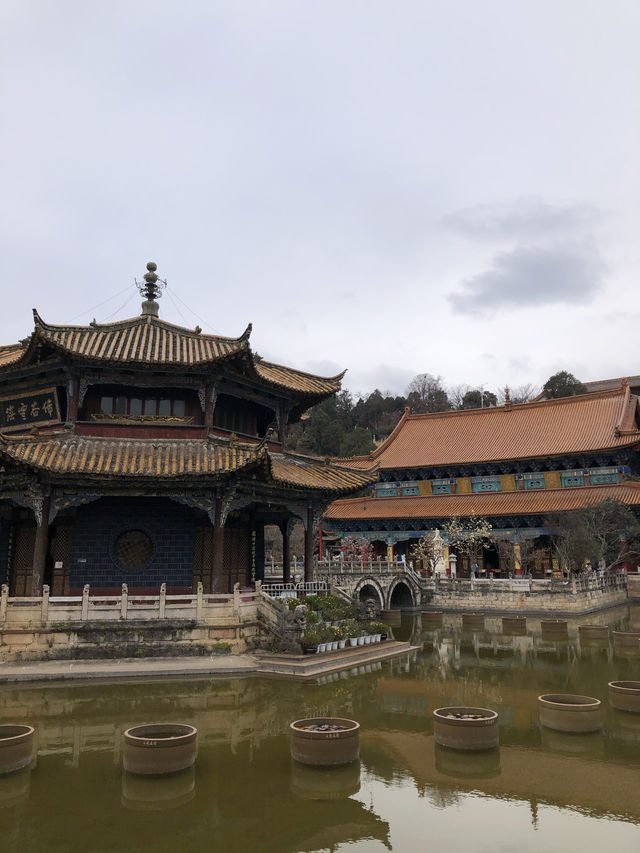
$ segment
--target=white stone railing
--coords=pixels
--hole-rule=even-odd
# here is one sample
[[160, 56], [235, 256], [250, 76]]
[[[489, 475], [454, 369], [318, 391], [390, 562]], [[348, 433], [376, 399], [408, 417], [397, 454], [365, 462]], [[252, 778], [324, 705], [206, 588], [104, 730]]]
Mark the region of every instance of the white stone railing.
[[[409, 565], [402, 559], [390, 561], [385, 559], [377, 559], [367, 560], [362, 558], [350, 560], [339, 559], [330, 559], [318, 560], [315, 565], [315, 571], [319, 576], [358, 575], [371, 574], [375, 575], [386, 574], [395, 574], [399, 572], [413, 572]], [[415, 571], [416, 578], [420, 577]]]
[[275, 583], [263, 582], [261, 586], [262, 592], [273, 598], [297, 598], [306, 595], [316, 594], [317, 595], [324, 595], [328, 594], [330, 589], [329, 584], [325, 581], [321, 580], [317, 581], [294, 583]]
[[158, 595], [130, 594], [125, 583], [119, 595], [91, 594], [89, 585], [84, 586], [82, 596], [51, 596], [48, 586], [44, 585], [42, 597], [9, 597], [7, 585], [2, 585], [0, 600], [0, 627], [6, 631], [13, 626], [73, 624], [94, 621], [109, 621], [136, 620], [147, 621], [176, 619], [193, 621], [205, 624], [233, 624], [240, 620], [255, 619], [261, 595], [260, 582], [256, 582], [256, 590], [242, 591], [237, 583], [232, 594], [204, 594], [202, 584], [198, 584], [196, 593], [166, 594], [166, 584], [162, 583]]
[[455, 578], [438, 576], [433, 586], [436, 591], [455, 590], [459, 592], [489, 590], [497, 592], [501, 591], [526, 592], [558, 592], [575, 594], [592, 591], [627, 590], [627, 574], [624, 569], [610, 571], [588, 572], [566, 578], [539, 579], [535, 578]]

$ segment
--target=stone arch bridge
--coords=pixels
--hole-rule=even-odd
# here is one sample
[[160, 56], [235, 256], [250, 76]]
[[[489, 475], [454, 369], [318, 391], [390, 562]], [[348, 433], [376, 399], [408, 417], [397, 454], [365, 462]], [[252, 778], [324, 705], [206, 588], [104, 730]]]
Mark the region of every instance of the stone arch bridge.
[[347, 594], [354, 602], [372, 606], [377, 611], [381, 610], [418, 608], [430, 602], [435, 588], [434, 582], [422, 577], [403, 561], [372, 560], [367, 561], [325, 560], [317, 562], [314, 574], [316, 580], [323, 581]]

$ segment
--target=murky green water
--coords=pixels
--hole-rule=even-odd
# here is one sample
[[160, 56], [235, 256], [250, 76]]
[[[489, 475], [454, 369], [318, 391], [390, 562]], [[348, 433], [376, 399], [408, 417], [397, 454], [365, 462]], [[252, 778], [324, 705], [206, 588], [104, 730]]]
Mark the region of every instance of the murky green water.
[[[608, 709], [607, 682], [616, 679], [640, 679], [640, 659], [636, 650], [621, 654], [614, 646], [580, 643], [573, 622], [568, 641], [543, 641], [535, 619], [525, 637], [504, 637], [498, 620], [487, 620], [488, 630], [479, 634], [463, 633], [459, 617], [449, 616], [440, 630], [425, 631], [411, 618], [394, 629], [397, 635], [418, 641], [423, 650], [413, 656], [304, 684], [267, 679], [183, 680], [0, 687], [0, 722], [30, 722], [38, 731], [37, 760], [31, 771], [0, 779], [0, 852], [5, 853], [87, 853], [143, 851], [186, 853], [194, 851], [394, 851], [398, 853], [431, 850], [466, 853], [609, 851], [636, 853], [640, 848], [640, 717]], [[132, 724], [167, 720], [191, 723], [199, 728], [199, 756], [195, 770], [170, 779], [136, 779], [121, 770], [121, 732]], [[286, 730], [291, 719], [322, 714], [351, 717], [362, 723], [360, 764], [334, 771], [313, 770], [290, 763]], [[433, 708], [451, 704], [481, 705], [499, 711], [501, 725], [499, 754], [467, 756], [435, 748], [431, 718]], [[553, 691], [584, 693], [605, 700], [605, 732], [573, 737], [539, 729], [535, 697]], [[625, 609], [582, 620], [638, 629], [640, 613]]]

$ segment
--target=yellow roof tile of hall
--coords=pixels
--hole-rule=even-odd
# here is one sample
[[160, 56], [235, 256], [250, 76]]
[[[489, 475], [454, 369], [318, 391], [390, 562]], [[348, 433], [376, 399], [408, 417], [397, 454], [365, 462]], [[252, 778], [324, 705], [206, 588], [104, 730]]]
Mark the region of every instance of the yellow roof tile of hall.
[[0, 456], [9, 461], [54, 476], [84, 476], [105, 479], [185, 479], [223, 476], [253, 465], [265, 465], [273, 481], [289, 486], [329, 492], [335, 494], [352, 492], [375, 481], [378, 475], [330, 464], [314, 458], [290, 454], [269, 453], [263, 445], [216, 442], [206, 439], [140, 439], [81, 436], [66, 432], [33, 436], [10, 436], [0, 434]]
[[640, 443], [638, 399], [626, 386], [616, 390], [508, 406], [413, 415], [406, 412], [388, 439], [369, 455], [340, 460], [340, 464], [367, 470], [377, 463], [382, 469], [433, 467], [495, 461], [547, 457], [617, 448]]
[[100, 362], [123, 365], [128, 364], [155, 366], [166, 368], [202, 367], [244, 354], [248, 357], [247, 365], [255, 377], [276, 388], [311, 397], [325, 396], [339, 391], [344, 372], [332, 377], [322, 377], [254, 357], [249, 342], [252, 327], [251, 323], [239, 338], [231, 338], [208, 334], [172, 324], [150, 315], [144, 315], [108, 324], [93, 323], [88, 326], [54, 325], [46, 323], [34, 308], [35, 329], [30, 338], [19, 344], [0, 347], [0, 370], [13, 367], [38, 344], [45, 343], [58, 351], [89, 362]]
[[627, 505], [640, 506], [640, 483], [626, 482], [619, 485], [604, 485], [583, 487], [518, 491], [411, 497], [368, 498], [349, 498], [333, 502], [325, 514], [327, 520], [343, 520], [347, 521], [364, 520], [439, 518], [485, 516], [535, 515], [569, 511], [595, 504], [609, 498], [621, 501]]
[[366, 472], [347, 468], [316, 459], [289, 454], [272, 453], [270, 456], [272, 472], [274, 479], [284, 483], [305, 488], [319, 488], [330, 491], [354, 491], [370, 485], [378, 479], [377, 470], [373, 472]]
[[300, 371], [292, 368], [261, 360], [255, 360], [255, 369], [261, 378], [272, 384], [283, 388], [299, 390], [304, 393], [314, 394], [329, 394], [339, 391], [341, 387], [341, 381], [346, 371], [332, 377], [322, 377]]
[[20, 344], [13, 344], [15, 345], [0, 346], [0, 367], [12, 364], [20, 359], [26, 349], [26, 345]]
[[174, 439], [140, 439], [79, 436], [71, 433], [31, 436], [0, 436], [0, 455], [16, 463], [51, 474], [67, 474], [105, 477], [142, 477], [146, 479], [171, 477], [227, 474], [257, 460], [256, 447], [215, 444], [206, 440]]
[[250, 325], [238, 339], [205, 334], [172, 324], [150, 315], [144, 315], [108, 324], [92, 324], [88, 326], [54, 325], [45, 323], [34, 308], [35, 336], [39, 341], [48, 343], [55, 348], [86, 360], [125, 363], [195, 366], [211, 363], [249, 350]]

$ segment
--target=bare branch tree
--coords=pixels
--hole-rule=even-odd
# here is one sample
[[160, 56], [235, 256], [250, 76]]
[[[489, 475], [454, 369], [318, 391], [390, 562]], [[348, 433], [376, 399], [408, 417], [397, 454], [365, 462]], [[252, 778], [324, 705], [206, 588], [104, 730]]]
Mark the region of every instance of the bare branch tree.
[[453, 517], [443, 525], [443, 533], [451, 546], [455, 547], [461, 555], [477, 561], [481, 553], [482, 549], [491, 545], [491, 538], [492, 524], [484, 517], [472, 516], [464, 520], [457, 517]]

